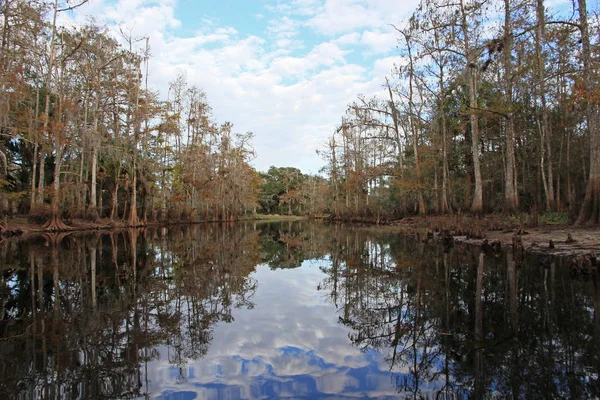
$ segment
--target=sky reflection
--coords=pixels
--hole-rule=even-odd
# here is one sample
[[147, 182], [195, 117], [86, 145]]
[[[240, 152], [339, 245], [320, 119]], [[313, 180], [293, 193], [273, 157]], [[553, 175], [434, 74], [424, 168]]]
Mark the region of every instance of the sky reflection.
[[169, 364], [168, 347], [160, 347], [160, 359], [148, 363], [148, 393], [152, 399], [185, 399], [204, 398], [211, 399], [288, 397], [331, 398], [397, 398], [395, 382], [382, 355], [373, 350], [364, 353], [350, 344], [348, 328], [339, 322], [336, 307], [326, 301], [325, 293], [316, 289], [326, 276], [318, 267], [323, 261], [310, 261], [296, 269], [273, 270], [264, 265], [258, 266], [252, 277], [260, 283], [252, 301], [256, 304], [253, 309], [240, 308], [233, 311], [234, 322], [228, 323], [220, 322], [215, 326], [209, 351], [202, 360], [189, 360], [181, 367]]
[[201, 226], [114, 235], [64, 238], [51, 243], [50, 251], [44, 239], [4, 246], [4, 290], [0, 292], [0, 302], [6, 309], [0, 324], [0, 365], [11, 367], [0, 369], [0, 399], [58, 398], [81, 399], [112, 398], [192, 399], [283, 398], [509, 398], [597, 398], [600, 391], [598, 368], [600, 349], [600, 296], [600, 270], [583, 271], [577, 276], [558, 258], [549, 265], [530, 259], [519, 265], [509, 253], [498, 256], [457, 247], [449, 249], [424, 245], [422, 240], [410, 236], [316, 224], [285, 224], [223, 227]]

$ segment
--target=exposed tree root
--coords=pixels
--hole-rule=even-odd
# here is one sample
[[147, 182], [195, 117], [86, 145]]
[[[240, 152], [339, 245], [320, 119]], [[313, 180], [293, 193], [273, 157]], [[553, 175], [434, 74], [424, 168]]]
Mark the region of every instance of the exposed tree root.
[[100, 219], [99, 214], [96, 208], [92, 207], [90, 207], [87, 211], [86, 216], [86, 220], [93, 222], [96, 222]]
[[579, 216], [576, 222], [576, 226], [589, 225], [594, 225], [600, 223], [600, 178], [590, 178], [583, 203], [580, 212]]
[[23, 232], [22, 230], [14, 227], [9, 224], [6, 217], [4, 217], [0, 222], [0, 238], [6, 237], [17, 236], [22, 234]]
[[46, 245], [50, 247], [51, 247], [52, 250], [56, 250], [61, 243], [65, 238], [70, 237], [71, 233], [69, 232], [54, 232], [50, 233], [43, 233], [42, 236], [46, 241]]
[[142, 221], [138, 220], [132, 221], [130, 219], [126, 225], [129, 228], [135, 228], [140, 227], [144, 225]]
[[68, 230], [72, 229], [70, 226], [66, 225], [58, 215], [53, 213], [53, 214], [48, 222], [47, 222], [43, 225], [43, 229], [55, 232]]

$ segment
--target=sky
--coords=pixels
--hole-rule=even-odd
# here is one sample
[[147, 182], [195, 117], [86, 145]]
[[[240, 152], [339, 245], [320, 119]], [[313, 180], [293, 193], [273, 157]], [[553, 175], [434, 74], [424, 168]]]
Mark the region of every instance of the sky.
[[[299, 168], [305, 173], [317, 173], [325, 163], [316, 151], [325, 149], [325, 143], [340, 123], [347, 106], [360, 95], [385, 94], [383, 88], [385, 77], [401, 59], [397, 46], [398, 34], [391, 25], [401, 26], [417, 7], [419, 0], [89, 0], [84, 6], [60, 16], [63, 24], [83, 24], [91, 16], [119, 37], [119, 30], [130, 33], [133, 38], [149, 37], [151, 53], [148, 84], [166, 98], [170, 81], [181, 71], [185, 73], [189, 85], [197, 85], [205, 91], [217, 123], [231, 122], [236, 133], [253, 132], [256, 157], [250, 164], [263, 172], [273, 165], [279, 167], [291, 166]], [[570, 0], [547, 0], [544, 4], [552, 9], [571, 9]]]
[[206, 93], [217, 122], [231, 121], [237, 133], [253, 132], [256, 157], [251, 163], [259, 170], [265, 171], [272, 165], [297, 167], [305, 173], [317, 173], [325, 163], [316, 151], [324, 148], [327, 139], [339, 124], [348, 104], [360, 94], [368, 95], [382, 93], [384, 78], [398, 61], [397, 35], [390, 24], [399, 25], [415, 8], [418, 0], [123, 0], [91, 0], [76, 11], [61, 16], [63, 23], [84, 23], [90, 15], [117, 34], [117, 25], [136, 38], [149, 37], [151, 50], [149, 84], [166, 98], [169, 83], [179, 71], [185, 71], [188, 84], [200, 86]]

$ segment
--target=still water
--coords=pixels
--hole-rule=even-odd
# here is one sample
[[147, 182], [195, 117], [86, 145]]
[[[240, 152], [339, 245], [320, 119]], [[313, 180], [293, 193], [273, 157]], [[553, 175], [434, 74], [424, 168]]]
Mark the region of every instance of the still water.
[[0, 312], [0, 398], [39, 399], [145, 399], [402, 398], [466, 399], [471, 398], [594, 398], [600, 395], [600, 317], [595, 311], [600, 305], [600, 276], [595, 270], [571, 274], [564, 260], [514, 260], [511, 254], [494, 255], [457, 246], [449, 248], [388, 229], [349, 227], [303, 222], [192, 226], [88, 235], [58, 235], [0, 242]]

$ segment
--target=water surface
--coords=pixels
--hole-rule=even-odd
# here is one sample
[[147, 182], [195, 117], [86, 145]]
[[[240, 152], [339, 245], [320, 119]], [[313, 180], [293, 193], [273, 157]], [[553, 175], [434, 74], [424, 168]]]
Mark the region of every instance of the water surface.
[[0, 397], [25, 399], [120, 398], [183, 399], [290, 398], [589, 398], [598, 396], [600, 319], [595, 310], [600, 304], [599, 273], [590, 269], [572, 273], [564, 260], [514, 260], [512, 254], [485, 254], [481, 250], [436, 245], [421, 237], [384, 229], [336, 226], [302, 221], [279, 223], [192, 226], [89, 235], [57, 235], [1, 243], [1, 248]]

